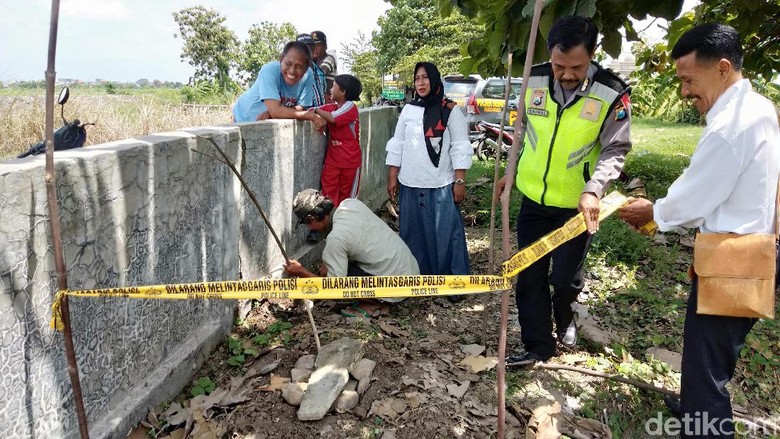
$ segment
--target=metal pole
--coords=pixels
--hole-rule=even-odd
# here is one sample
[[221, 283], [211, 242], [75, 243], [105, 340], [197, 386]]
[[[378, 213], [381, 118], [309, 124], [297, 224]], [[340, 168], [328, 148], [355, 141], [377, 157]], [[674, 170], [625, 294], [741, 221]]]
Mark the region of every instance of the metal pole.
[[[68, 288], [58, 209], [54, 168], [53, 120], [54, 116], [54, 86], [56, 75], [55, 67], [59, 12], [59, 0], [52, 0], [47, 69], [45, 73], [46, 87], [45, 141], [46, 145], [45, 160], [45, 178], [50, 226], [54, 250], [54, 256], [58, 290], [63, 291]], [[78, 368], [73, 340], [68, 298], [64, 294], [61, 304], [65, 353], [70, 378], [74, 394], [75, 406], [81, 438], [89, 438], [88, 424], [84, 406]]]
[[[512, 147], [509, 154], [506, 173], [508, 180], [501, 198], [502, 210], [502, 247], [504, 260], [511, 258], [509, 215], [509, 204], [511, 189], [514, 183], [519, 148], [524, 140], [526, 125], [524, 120], [525, 112], [525, 99], [535, 48], [540, 16], [543, 5], [543, 0], [536, 0], [524, 66], [523, 81], [519, 95], [517, 111], [517, 117], [515, 121], [515, 134]], [[497, 373], [499, 401], [498, 412], [498, 439], [504, 439], [505, 417], [505, 366], [508, 312], [510, 292], [507, 290], [502, 293], [501, 306], [501, 321], [500, 328]]]
[[[504, 123], [503, 122], [506, 118], [511, 87], [511, 76], [513, 57], [511, 45], [508, 49], [507, 70], [507, 76], [504, 99], [504, 106], [502, 111], [501, 124], [497, 141], [494, 166], [493, 193], [495, 193], [497, 182], [499, 178], [501, 158], [503, 146]], [[491, 196], [490, 230], [489, 235], [489, 273], [495, 274], [494, 250], [495, 236], [495, 215], [497, 200]], [[487, 344], [487, 325], [489, 318], [489, 306], [493, 296], [485, 294], [483, 300], [483, 327], [482, 336], [483, 344]]]

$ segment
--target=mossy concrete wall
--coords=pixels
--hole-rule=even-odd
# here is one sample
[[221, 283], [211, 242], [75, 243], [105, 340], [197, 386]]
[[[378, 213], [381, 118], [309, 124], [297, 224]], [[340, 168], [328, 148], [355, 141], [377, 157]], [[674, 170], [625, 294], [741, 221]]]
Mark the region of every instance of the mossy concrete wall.
[[[69, 288], [74, 289], [259, 278], [278, 272], [283, 258], [256, 209], [229, 168], [206, 155], [217, 155], [210, 142], [197, 136], [211, 136], [227, 152], [258, 197], [289, 254], [305, 252], [305, 227], [297, 228], [290, 207], [296, 191], [318, 185], [327, 140], [304, 121], [269, 121], [257, 123], [194, 128], [55, 153], [56, 186]], [[61, 334], [50, 329], [51, 304], [57, 290], [44, 181], [44, 160], [42, 156], [0, 162], [0, 369], [0, 431], [8, 438], [78, 437], [78, 429]], [[123, 438], [150, 408], [172, 398], [186, 386], [209, 353], [230, 331], [235, 308], [235, 301], [186, 301], [110, 298], [71, 298], [71, 307], [75, 347], [92, 438]], [[360, 198], [376, 209], [385, 198], [384, 147], [398, 118], [394, 108], [361, 110], [361, 136], [365, 154]]]

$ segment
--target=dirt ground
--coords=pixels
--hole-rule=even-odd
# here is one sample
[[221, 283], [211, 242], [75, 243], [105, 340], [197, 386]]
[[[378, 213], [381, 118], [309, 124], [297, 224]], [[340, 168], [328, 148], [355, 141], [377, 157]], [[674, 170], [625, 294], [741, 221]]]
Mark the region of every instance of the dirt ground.
[[[253, 379], [249, 401], [212, 411], [210, 418], [200, 421], [209, 428], [189, 429], [192, 437], [241, 438], [251, 439], [310, 437], [337, 438], [478, 438], [495, 436], [497, 420], [496, 374], [488, 357], [486, 370], [475, 373], [460, 361], [484, 348], [476, 358], [497, 356], [500, 307], [500, 294], [466, 295], [461, 302], [453, 303], [444, 298], [410, 298], [391, 308], [388, 314], [375, 319], [344, 317], [337, 312], [342, 305], [331, 301], [317, 302], [313, 310], [322, 344], [345, 336], [365, 341], [364, 357], [376, 361], [372, 383], [351, 413], [329, 413], [321, 421], [303, 422], [296, 420], [297, 408], [287, 404], [278, 391], [267, 391], [262, 388], [270, 383], [272, 374], [278, 377], [290, 377], [290, 371], [301, 356], [316, 353], [314, 338], [304, 307], [292, 302], [256, 303], [245, 320], [234, 328], [234, 336], [248, 346], [252, 335], [262, 333], [275, 322], [285, 321], [291, 324], [284, 341], [263, 350], [240, 366], [231, 366], [228, 361], [232, 354], [227, 342], [217, 349], [193, 378], [209, 377], [217, 387], [228, 386], [232, 378], [243, 375], [253, 363], [279, 363], [273, 372]], [[487, 228], [467, 226], [467, 236], [472, 268], [475, 273], [488, 274], [489, 239]], [[149, 419], [132, 434], [156, 437], [182, 437], [184, 425], [172, 426], [165, 422], [167, 405], [151, 411]], [[518, 343], [516, 317], [510, 314], [509, 350]], [[186, 407], [190, 402], [191, 393], [188, 387], [173, 401]], [[508, 413], [510, 426], [519, 427], [518, 420]], [[503, 260], [497, 248], [495, 261]], [[487, 319], [483, 310], [486, 303], [488, 307]], [[500, 230], [495, 239], [501, 240]]]

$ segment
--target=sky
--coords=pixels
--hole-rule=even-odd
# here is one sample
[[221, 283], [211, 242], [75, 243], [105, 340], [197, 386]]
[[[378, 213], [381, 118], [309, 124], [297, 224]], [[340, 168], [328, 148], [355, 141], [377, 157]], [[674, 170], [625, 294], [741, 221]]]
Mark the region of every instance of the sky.
[[[329, 52], [338, 51], [343, 43], [351, 43], [361, 31], [368, 36], [377, 28], [377, 20], [391, 5], [381, 0], [60, 0], [60, 7], [56, 67], [57, 77], [90, 81], [100, 79], [122, 82], [134, 82], [140, 78], [187, 83], [195, 68], [180, 59], [182, 40], [173, 36], [179, 31], [171, 13], [189, 7], [199, 5], [218, 11], [226, 20], [226, 24], [243, 42], [251, 25], [264, 21], [276, 23], [291, 22], [300, 32], [323, 31], [328, 39]], [[0, 0], [0, 82], [45, 79], [51, 6], [51, 0]], [[685, 0], [684, 10], [690, 10], [697, 0]], [[645, 34], [652, 38], [653, 28]], [[642, 30], [646, 25], [640, 24], [635, 27]], [[658, 39], [663, 33], [656, 29]]]
[[[369, 36], [377, 27], [377, 20], [391, 5], [381, 0], [88, 0], [60, 0], [56, 69], [57, 77], [89, 81], [99, 79], [123, 82], [134, 82], [139, 79], [186, 82], [195, 69], [180, 59], [182, 40], [172, 36], [179, 31], [171, 13], [189, 7], [199, 5], [215, 10], [226, 18], [226, 26], [235, 32], [239, 40], [245, 40], [251, 25], [264, 21], [276, 23], [291, 22], [300, 32], [323, 31], [327, 36], [329, 51], [340, 50], [341, 44], [353, 41], [360, 31]], [[0, 5], [0, 82], [45, 79], [51, 7], [51, 0], [1, 0]]]

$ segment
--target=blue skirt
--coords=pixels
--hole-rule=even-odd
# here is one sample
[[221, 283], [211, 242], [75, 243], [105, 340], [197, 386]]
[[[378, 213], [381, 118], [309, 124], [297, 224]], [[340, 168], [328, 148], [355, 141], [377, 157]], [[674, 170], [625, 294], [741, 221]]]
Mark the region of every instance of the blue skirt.
[[419, 188], [407, 187], [401, 184], [399, 192], [400, 221], [400, 236], [410, 249], [418, 263], [422, 275], [438, 274], [443, 275], [467, 275], [471, 273], [464, 228], [460, 212], [454, 201], [451, 185], [440, 188]]

